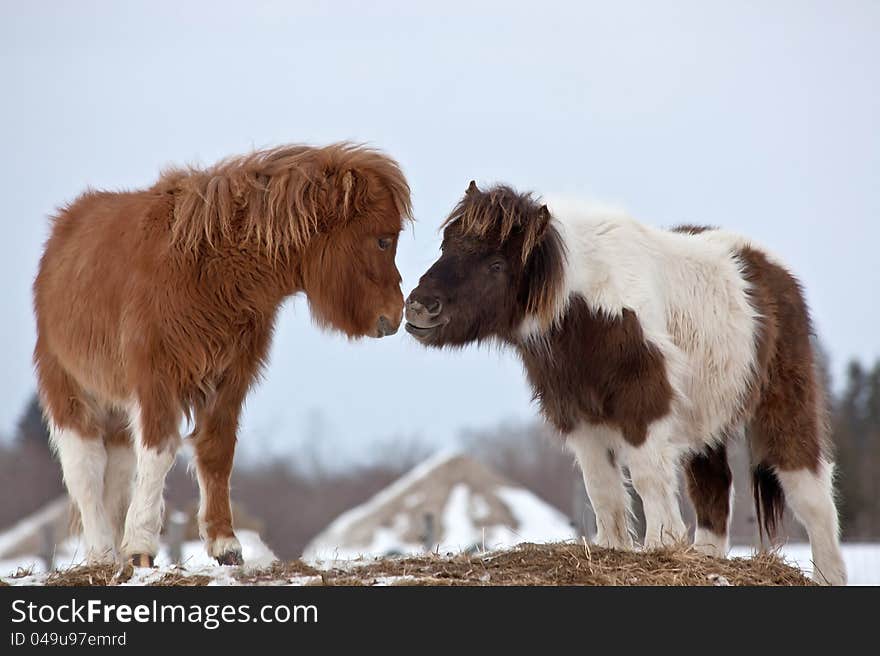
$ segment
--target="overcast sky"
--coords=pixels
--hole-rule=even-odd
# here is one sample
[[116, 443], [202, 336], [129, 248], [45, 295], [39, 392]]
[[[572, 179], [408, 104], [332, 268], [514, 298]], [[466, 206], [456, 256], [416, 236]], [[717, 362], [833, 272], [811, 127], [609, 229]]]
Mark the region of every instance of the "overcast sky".
[[[51, 212], [89, 186], [112, 189], [148, 186], [166, 163], [209, 162], [226, 155], [285, 142], [323, 143], [343, 139], [370, 142], [398, 158], [411, 183], [417, 223], [402, 239], [398, 257], [406, 294], [437, 255], [437, 226], [473, 177], [480, 182], [504, 181], [542, 193], [562, 193], [616, 202], [646, 222], [662, 226], [683, 221], [716, 224], [753, 236], [787, 260], [804, 282], [819, 331], [832, 356], [837, 380], [848, 357], [878, 358], [880, 309], [875, 301], [880, 282], [880, 2], [639, 2], [417, 3], [179, 2], [2, 2], [0, 12], [0, 235], [0, 433], [9, 432], [35, 385], [30, 358], [35, 336], [30, 291]], [[266, 379], [250, 396], [240, 439], [245, 450], [293, 454], [307, 436], [320, 437], [323, 453], [358, 458], [382, 437], [415, 435], [438, 445], [451, 444], [460, 428], [480, 428], [536, 416], [518, 361], [510, 354], [483, 348], [454, 353], [424, 351], [406, 335], [354, 344], [315, 329], [302, 299], [295, 299], [281, 313]]]

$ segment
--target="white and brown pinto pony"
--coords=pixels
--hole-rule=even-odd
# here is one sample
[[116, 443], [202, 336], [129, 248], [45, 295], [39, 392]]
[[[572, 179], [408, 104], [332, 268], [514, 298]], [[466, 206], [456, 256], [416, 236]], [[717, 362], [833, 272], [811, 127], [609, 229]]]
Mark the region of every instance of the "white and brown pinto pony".
[[90, 560], [132, 559], [136, 564], [150, 564], [156, 554], [163, 513], [163, 484], [180, 445], [179, 428], [185, 416], [193, 421], [195, 464], [200, 491], [199, 527], [209, 553], [222, 564], [242, 563], [241, 548], [233, 530], [228, 489], [240, 412], [247, 392], [265, 361], [278, 308], [285, 298], [303, 291], [317, 322], [352, 337], [394, 334], [402, 318], [403, 300], [395, 257], [398, 235], [410, 211], [409, 187], [396, 162], [376, 151], [347, 143], [324, 147], [286, 146], [228, 159], [211, 167], [168, 170], [148, 189], [129, 192], [86, 192], [56, 216], [34, 286], [38, 338], [34, 355], [41, 397], [68, 491], [78, 507]]
[[643, 501], [646, 523], [645, 548], [681, 541], [686, 533], [677, 498], [678, 472], [683, 466], [697, 515], [696, 548], [709, 554], [726, 555], [733, 484], [726, 453], [727, 442], [747, 429], [759, 523], [772, 536], [786, 501], [810, 534], [816, 581], [842, 585], [847, 579], [839, 545], [837, 513], [832, 490], [833, 467], [827, 445], [825, 400], [816, 369], [809, 314], [798, 282], [779, 260], [745, 238], [721, 230], [690, 226], [668, 231], [645, 226], [625, 216], [559, 203], [548, 207], [503, 185], [481, 192], [473, 183], [446, 222], [441, 257], [426, 273], [407, 301], [407, 330], [426, 346], [458, 346], [491, 338], [512, 345], [520, 354], [543, 415], [561, 431], [580, 466], [597, 520], [599, 545], [631, 549], [628, 499], [621, 468], [628, 467], [633, 486]]

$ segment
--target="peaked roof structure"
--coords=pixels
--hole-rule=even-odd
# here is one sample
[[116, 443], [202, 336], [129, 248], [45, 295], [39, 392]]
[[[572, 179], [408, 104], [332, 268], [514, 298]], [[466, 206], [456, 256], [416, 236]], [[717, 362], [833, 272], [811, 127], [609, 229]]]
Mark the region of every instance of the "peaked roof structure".
[[454, 552], [502, 548], [523, 542], [551, 542], [575, 537], [568, 517], [529, 491], [516, 485], [477, 461], [460, 453], [442, 452], [424, 462], [364, 503], [342, 514], [306, 546], [303, 557], [310, 560], [345, 559], [367, 556], [419, 553], [427, 551]]

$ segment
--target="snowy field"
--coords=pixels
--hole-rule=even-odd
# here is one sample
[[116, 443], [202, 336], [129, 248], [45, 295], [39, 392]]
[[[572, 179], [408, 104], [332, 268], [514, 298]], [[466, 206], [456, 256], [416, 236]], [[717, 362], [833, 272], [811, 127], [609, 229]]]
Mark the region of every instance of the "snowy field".
[[[181, 565], [188, 575], [208, 576], [218, 585], [233, 584], [237, 582], [232, 576], [233, 568], [218, 566], [213, 558], [209, 557], [201, 541], [189, 541], [183, 543], [181, 553]], [[24, 556], [14, 559], [0, 560], [0, 579], [11, 585], [42, 585], [48, 573], [45, 561], [37, 556]], [[241, 530], [236, 533], [242, 545], [244, 558], [248, 569], [261, 569], [271, 566], [277, 559], [275, 555], [254, 531]], [[136, 568], [135, 575], [126, 583], [131, 585], [148, 584], [167, 574], [179, 572], [179, 568], [172, 564], [168, 554], [167, 546], [163, 545], [156, 559], [157, 568]], [[63, 544], [57, 555], [57, 569], [63, 569], [80, 564], [82, 551], [77, 539], [70, 539]], [[12, 578], [16, 573], [30, 572], [30, 575]]]
[[[148, 585], [168, 576], [183, 577], [199, 577], [209, 585], [239, 585], [249, 582], [272, 585], [313, 585], [322, 583], [322, 573], [334, 567], [337, 577], [340, 568], [351, 570], [376, 563], [376, 559], [317, 561], [306, 563], [292, 563], [279, 567], [275, 577], [269, 569], [275, 560], [274, 554], [263, 543], [256, 534], [248, 531], [240, 531], [239, 536], [243, 545], [246, 564], [244, 568], [219, 567], [206, 555], [202, 545], [196, 541], [185, 543], [182, 569], [170, 563], [166, 551], [162, 552], [157, 560], [157, 568], [137, 568], [124, 585]], [[880, 544], [854, 543], [844, 545], [843, 550], [851, 585], [880, 585]], [[48, 575], [44, 562], [35, 557], [24, 557], [13, 560], [0, 561], [0, 581], [12, 585], [43, 585]], [[797, 564], [808, 575], [811, 571], [809, 546], [805, 544], [786, 545], [781, 554], [789, 564]], [[76, 564], [76, 544], [69, 544], [65, 556], [70, 564]], [[730, 555], [737, 557], [750, 557], [751, 549], [744, 547], [735, 547]], [[387, 584], [396, 582], [377, 580], [374, 584]], [[252, 573], [258, 576], [258, 580], [247, 580]]]
[[[880, 543], [846, 543], [842, 546], [843, 556], [848, 570], [849, 585], [880, 585]], [[803, 543], [793, 543], [784, 546], [779, 552], [786, 562], [797, 565], [809, 576], [812, 572], [812, 562], [809, 544]], [[751, 547], [736, 546], [731, 549], [730, 557], [749, 557], [754, 552]]]

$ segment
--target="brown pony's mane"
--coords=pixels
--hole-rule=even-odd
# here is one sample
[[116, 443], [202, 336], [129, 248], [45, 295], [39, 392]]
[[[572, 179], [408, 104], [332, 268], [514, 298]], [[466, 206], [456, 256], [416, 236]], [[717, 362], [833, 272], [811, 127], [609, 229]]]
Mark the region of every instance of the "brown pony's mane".
[[303, 145], [288, 145], [228, 158], [206, 168], [189, 167], [166, 169], [153, 189], [174, 193], [175, 201], [172, 229], [172, 243], [186, 251], [196, 251], [203, 245], [213, 247], [222, 242], [254, 244], [266, 253], [276, 257], [282, 249], [299, 250], [318, 232], [357, 215], [375, 195], [377, 182], [383, 185], [392, 198], [401, 217], [412, 219], [409, 187], [397, 163], [375, 149], [342, 141], [322, 148]]

